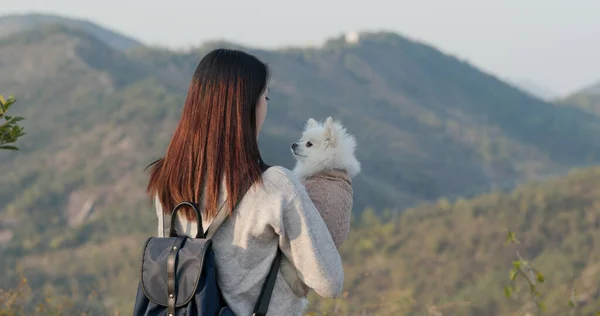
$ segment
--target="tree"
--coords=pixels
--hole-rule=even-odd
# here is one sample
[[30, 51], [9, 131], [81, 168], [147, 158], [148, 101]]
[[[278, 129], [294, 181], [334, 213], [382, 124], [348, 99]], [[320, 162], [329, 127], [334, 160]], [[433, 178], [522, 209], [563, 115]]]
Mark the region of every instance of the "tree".
[[18, 121], [19, 122], [25, 119], [18, 116], [12, 116], [6, 115], [11, 106], [16, 103], [15, 97], [10, 96], [7, 100], [0, 94], [0, 149], [11, 150], [19, 150], [19, 148], [13, 145], [21, 136], [26, 135], [23, 131], [23, 127], [18, 125]]

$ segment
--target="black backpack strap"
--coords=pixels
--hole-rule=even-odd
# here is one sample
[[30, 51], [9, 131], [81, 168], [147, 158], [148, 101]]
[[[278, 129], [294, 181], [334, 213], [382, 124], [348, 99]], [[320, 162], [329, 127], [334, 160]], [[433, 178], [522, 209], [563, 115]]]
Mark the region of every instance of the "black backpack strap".
[[[212, 239], [222, 225], [228, 217], [228, 214], [226, 206], [228, 200], [226, 199], [222, 204], [217, 213], [217, 214], [207, 229], [205, 237], [207, 239]], [[251, 186], [248, 180], [244, 185], [240, 195], [238, 199], [234, 205], [233, 209], [235, 209], [247, 192]]]
[[273, 262], [270, 270], [264, 283], [260, 294], [256, 304], [254, 310], [253, 316], [265, 316], [267, 313], [270, 301], [277, 277], [281, 260], [281, 251], [278, 247], [276, 256]]
[[[207, 231], [205, 237], [207, 239], [212, 239], [216, 233], [225, 221], [227, 219], [228, 215], [227, 208], [223, 207], [227, 204], [227, 200], [225, 200], [219, 209], [219, 210], [217, 214], [207, 229]], [[235, 210], [235, 208], [239, 202], [239, 200], [234, 207]]]
[[[224, 207], [227, 203], [227, 200], [225, 200], [219, 209], [215, 217], [207, 229], [205, 237], [207, 239], [212, 239], [222, 225], [224, 223], [228, 216], [227, 208]], [[247, 192], [253, 183], [246, 181], [241, 192], [240, 196], [234, 205], [234, 209], [235, 209]], [[262, 158], [259, 163], [261, 168], [263, 172], [272, 166], [263, 163]]]

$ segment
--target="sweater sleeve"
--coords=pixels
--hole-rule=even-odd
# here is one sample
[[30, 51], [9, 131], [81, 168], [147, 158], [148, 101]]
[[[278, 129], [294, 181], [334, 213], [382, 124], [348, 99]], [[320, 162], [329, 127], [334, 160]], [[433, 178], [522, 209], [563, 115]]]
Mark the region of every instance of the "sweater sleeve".
[[302, 187], [293, 197], [282, 211], [280, 222], [276, 224], [274, 228], [280, 235], [279, 246], [285, 256], [293, 263], [301, 280], [318, 294], [323, 297], [332, 298], [338, 297], [341, 293], [344, 279], [344, 272], [340, 256], [325, 223], [306, 192]]
[[158, 224], [158, 232], [157, 237], [165, 237], [163, 226], [164, 224], [164, 218], [162, 205], [158, 196], [159, 195], [156, 195], [154, 200], [156, 213], [157, 214]]

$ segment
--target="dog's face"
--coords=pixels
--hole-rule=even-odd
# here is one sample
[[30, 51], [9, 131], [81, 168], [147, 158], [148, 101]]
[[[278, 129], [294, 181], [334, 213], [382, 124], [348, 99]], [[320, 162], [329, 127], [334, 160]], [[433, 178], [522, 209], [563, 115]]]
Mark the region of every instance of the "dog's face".
[[330, 151], [336, 147], [336, 134], [334, 129], [333, 122], [329, 117], [323, 126], [313, 119], [311, 117], [307, 122], [303, 133], [299, 141], [291, 144], [291, 151], [296, 159], [302, 162], [308, 162], [306, 161], [317, 162], [326, 158], [331, 154], [327, 152]]
[[356, 142], [353, 136], [347, 133], [345, 128], [338, 121], [334, 122], [330, 116], [323, 125], [311, 118], [307, 122], [304, 131], [299, 141], [291, 144], [291, 151], [297, 162], [293, 172], [301, 177], [305, 177], [316, 173], [322, 170], [333, 169], [339, 169], [346, 170], [351, 177], [357, 174], [360, 170], [360, 164], [355, 158], [354, 153]]

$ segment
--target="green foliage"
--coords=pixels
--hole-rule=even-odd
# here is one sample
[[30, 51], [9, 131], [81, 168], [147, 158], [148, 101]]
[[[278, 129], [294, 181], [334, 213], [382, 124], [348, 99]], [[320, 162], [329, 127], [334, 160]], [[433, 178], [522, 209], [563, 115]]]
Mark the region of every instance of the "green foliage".
[[[504, 291], [506, 296], [510, 298], [517, 293], [517, 288], [514, 284], [516, 283], [518, 277], [520, 277], [526, 281], [531, 299], [537, 309], [538, 315], [541, 315], [545, 310], [545, 304], [540, 298], [541, 294], [538, 290], [537, 285], [545, 282], [545, 278], [542, 273], [532, 266], [531, 263], [523, 259], [518, 250], [514, 250], [518, 260], [513, 262], [513, 269], [510, 270], [510, 277], [511, 285], [506, 285]], [[521, 243], [517, 240], [514, 232], [508, 232], [506, 242], [504, 243], [513, 244], [518, 244]]]
[[88, 315], [82, 312], [78, 313], [74, 310], [73, 306], [69, 299], [64, 297], [48, 296], [41, 299], [41, 303], [34, 300], [32, 290], [26, 278], [22, 278], [18, 286], [14, 289], [6, 291], [0, 288], [0, 316], [16, 316], [25, 315], [38, 316], [45, 315], [50, 316], [83, 315]]
[[[545, 282], [545, 278], [543, 274], [533, 266], [531, 262], [524, 260], [516, 248], [515, 253], [519, 261], [513, 261], [513, 269], [510, 270], [510, 277], [511, 284], [505, 286], [504, 291], [505, 295], [510, 298], [513, 298], [517, 292], [515, 284], [518, 276], [521, 276], [522, 279], [526, 281], [528, 291], [531, 296], [531, 301], [535, 307], [538, 315], [542, 315], [546, 310], [546, 306], [543, 300], [540, 299], [541, 295], [540, 291], [538, 289], [538, 285]], [[568, 306], [570, 310], [570, 315], [572, 316], [576, 314], [577, 308], [575, 286], [572, 285], [570, 295], [568, 301]], [[509, 231], [507, 234], [507, 238], [505, 244], [521, 244], [516, 238], [515, 233]], [[600, 311], [596, 311], [594, 315], [599, 315]]]
[[8, 112], [12, 105], [16, 103], [16, 100], [12, 96], [5, 100], [0, 94], [0, 149], [13, 150], [18, 150], [18, 146], [10, 145], [15, 143], [19, 138], [25, 134], [23, 127], [18, 124], [21, 121], [25, 119], [18, 116], [9, 116]]
[[[542, 315], [546, 310], [546, 306], [543, 300], [540, 299], [541, 295], [538, 289], [538, 285], [543, 283], [547, 280], [540, 271], [533, 267], [531, 262], [524, 260], [519, 251], [515, 249], [515, 253], [519, 261], [513, 261], [513, 269], [510, 270], [510, 278], [511, 284], [504, 287], [504, 293], [508, 298], [513, 298], [517, 292], [515, 284], [518, 276], [521, 276], [522, 279], [526, 281], [526, 285], [531, 296], [531, 301], [535, 307], [538, 315]], [[569, 315], [574, 316], [577, 311], [577, 297], [575, 293], [575, 285], [572, 284], [568, 304], [570, 311]], [[520, 244], [516, 237], [514, 232], [508, 232], [505, 244]], [[600, 311], [595, 311], [594, 315], [600, 315]], [[596, 290], [600, 292], [600, 288]]]

